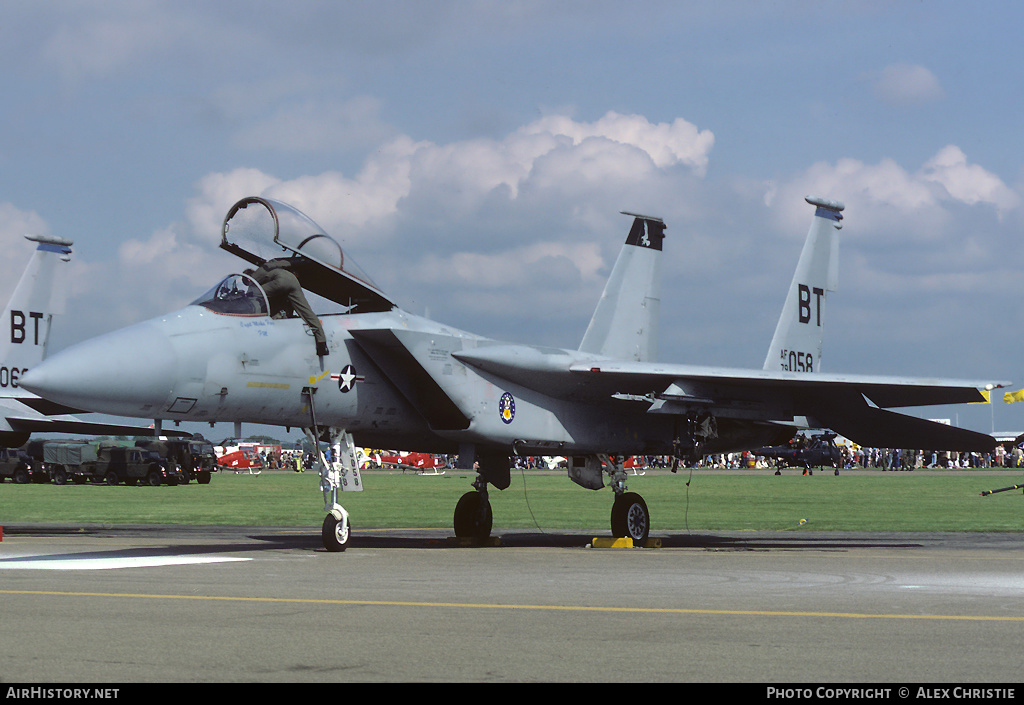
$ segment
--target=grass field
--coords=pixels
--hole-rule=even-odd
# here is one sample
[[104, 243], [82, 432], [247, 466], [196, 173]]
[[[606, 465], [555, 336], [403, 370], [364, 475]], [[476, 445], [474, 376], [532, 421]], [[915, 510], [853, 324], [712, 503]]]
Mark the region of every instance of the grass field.
[[[759, 474], [651, 474], [629, 478], [629, 490], [642, 494], [651, 511], [653, 535], [660, 530], [790, 530], [1024, 532], [1024, 498], [1018, 490], [981, 498], [980, 492], [1020, 483], [1019, 473], [866, 473], [833, 475], [830, 471], [804, 476], [791, 469], [787, 475]], [[101, 524], [136, 523], [319, 526], [324, 516], [318, 476], [312, 473], [266, 472], [260, 475], [217, 473], [209, 485], [138, 487], [95, 485], [0, 485], [0, 524], [30, 522]], [[342, 503], [350, 513], [354, 527], [403, 527], [450, 528], [457, 498], [471, 489], [471, 474], [450, 471], [443, 476], [420, 476], [410, 473], [363, 473], [365, 492], [343, 494]], [[513, 472], [510, 489], [490, 492], [495, 528], [523, 528], [608, 530], [612, 494], [609, 488], [592, 492], [578, 487], [562, 475]]]

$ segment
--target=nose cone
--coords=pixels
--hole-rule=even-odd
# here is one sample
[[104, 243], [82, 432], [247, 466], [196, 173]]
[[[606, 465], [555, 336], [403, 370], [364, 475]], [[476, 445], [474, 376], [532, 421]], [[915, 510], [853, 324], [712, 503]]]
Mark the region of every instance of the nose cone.
[[148, 416], [163, 408], [173, 388], [177, 364], [172, 346], [157, 322], [149, 321], [101, 336], [63, 350], [33, 367], [19, 379], [19, 385], [47, 400], [90, 411], [129, 416]]

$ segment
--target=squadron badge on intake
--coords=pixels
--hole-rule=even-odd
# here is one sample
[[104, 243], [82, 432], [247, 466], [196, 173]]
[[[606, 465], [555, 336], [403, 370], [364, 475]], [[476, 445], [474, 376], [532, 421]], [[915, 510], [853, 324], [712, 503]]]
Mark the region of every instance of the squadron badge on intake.
[[498, 408], [500, 417], [504, 424], [509, 424], [513, 421], [515, 413], [515, 404], [513, 396], [507, 392], [502, 395], [499, 401]]

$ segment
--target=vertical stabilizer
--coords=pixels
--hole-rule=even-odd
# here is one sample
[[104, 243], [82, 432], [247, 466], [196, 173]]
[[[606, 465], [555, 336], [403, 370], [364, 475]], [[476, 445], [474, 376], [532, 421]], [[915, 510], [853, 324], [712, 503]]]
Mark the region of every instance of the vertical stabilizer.
[[662, 219], [623, 212], [634, 217], [634, 221], [581, 343], [580, 351], [600, 354], [619, 359], [650, 361], [655, 359], [660, 296], [661, 250], [666, 226]]
[[27, 239], [37, 243], [37, 247], [30, 260], [7, 306], [2, 318], [3, 331], [0, 340], [0, 391], [15, 395], [21, 393], [16, 381], [19, 376], [43, 359], [49, 334], [52, 315], [63, 312], [64, 298], [58, 267], [70, 260], [72, 241], [57, 237], [38, 235], [25, 235]]
[[843, 204], [809, 196], [804, 199], [816, 209], [781, 315], [764, 364], [764, 370], [799, 372], [820, 371], [823, 342], [824, 305], [827, 292], [836, 290], [838, 282], [838, 231], [841, 227]]

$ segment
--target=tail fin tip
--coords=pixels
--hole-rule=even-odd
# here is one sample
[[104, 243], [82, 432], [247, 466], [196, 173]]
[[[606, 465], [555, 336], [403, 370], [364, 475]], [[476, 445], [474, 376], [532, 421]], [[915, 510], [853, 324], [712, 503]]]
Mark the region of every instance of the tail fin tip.
[[621, 211], [634, 219], [578, 350], [620, 359], [653, 360], [656, 353], [658, 314], [660, 303], [660, 279], [662, 243], [666, 226], [661, 218]]

